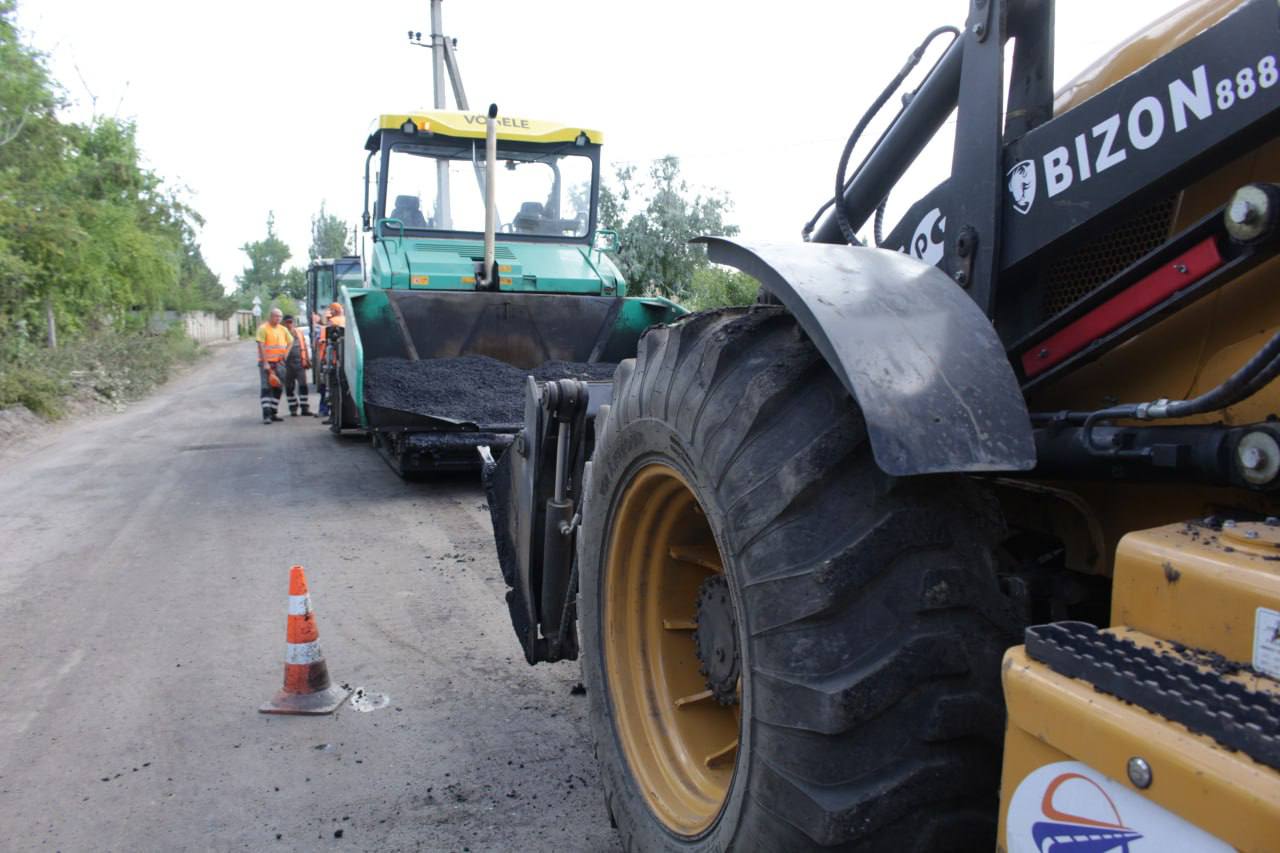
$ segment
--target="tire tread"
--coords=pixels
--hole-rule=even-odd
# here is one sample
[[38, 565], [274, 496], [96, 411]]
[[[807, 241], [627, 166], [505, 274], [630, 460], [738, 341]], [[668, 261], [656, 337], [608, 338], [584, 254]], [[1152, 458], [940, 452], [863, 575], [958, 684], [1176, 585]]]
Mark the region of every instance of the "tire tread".
[[[638, 419], [661, 419], [686, 448], [675, 457], [699, 468], [726, 522], [719, 533], [735, 584], [748, 638], [753, 740], [743, 807], [727, 844], [682, 843], [660, 830], [634, 792], [610, 788], [622, 775], [605, 773], [606, 801], [618, 820], [625, 850], [766, 849], [989, 849], [993, 846], [1003, 722], [998, 665], [1003, 649], [1017, 641], [1021, 626], [997, 582], [993, 548], [1003, 529], [993, 501], [972, 481], [957, 476], [893, 480], [875, 467], [860, 411], [793, 319], [779, 306], [702, 313], [645, 333], [636, 361], [619, 364], [613, 403], [599, 427], [596, 460]], [[592, 726], [596, 741], [613, 736], [607, 719]], [[605, 523], [586, 507], [583, 522]], [[593, 492], [596, 504], [609, 505], [610, 496]]]

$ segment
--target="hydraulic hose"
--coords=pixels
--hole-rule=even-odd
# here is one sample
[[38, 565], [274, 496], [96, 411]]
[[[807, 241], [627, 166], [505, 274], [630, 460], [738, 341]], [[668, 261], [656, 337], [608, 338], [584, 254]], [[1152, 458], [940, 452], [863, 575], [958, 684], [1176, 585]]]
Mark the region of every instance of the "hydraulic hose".
[[847, 218], [843, 197], [851, 178], [846, 181], [846, 171], [854, 148], [868, 125], [920, 61], [931, 42], [944, 33], [949, 33], [958, 38], [961, 34], [956, 27], [948, 25], [934, 29], [909, 56], [905, 64], [864, 113], [845, 144], [838, 166], [833, 197], [824, 203], [802, 229], [802, 237], [807, 241], [817, 222], [826, 210], [835, 204], [836, 218], [845, 241], [853, 245], [860, 244]]
[[858, 122], [846, 143], [839, 161], [835, 179], [835, 190], [832, 200], [837, 221], [846, 243], [857, 246], [859, 242], [848, 219], [843, 197], [846, 182], [845, 175], [853, 149], [867, 126], [900, 85], [915, 62], [909, 61], [888, 86], [883, 90]]
[[1253, 395], [1280, 374], [1280, 332], [1278, 332], [1241, 367], [1222, 383], [1204, 394], [1190, 400], [1169, 402], [1164, 408], [1168, 414], [1152, 416], [1159, 417], [1178, 418], [1221, 409], [1239, 402]]
[[1039, 413], [1032, 415], [1033, 422], [1043, 424], [1083, 424], [1082, 438], [1088, 450], [1099, 455], [1118, 455], [1118, 449], [1095, 446], [1092, 436], [1092, 428], [1101, 420], [1119, 418], [1140, 420], [1173, 419], [1188, 417], [1226, 408], [1251, 397], [1280, 375], [1280, 332], [1277, 332], [1243, 365], [1219, 385], [1192, 399], [1171, 401], [1165, 399], [1133, 404], [1122, 404], [1091, 412], [1075, 412]]

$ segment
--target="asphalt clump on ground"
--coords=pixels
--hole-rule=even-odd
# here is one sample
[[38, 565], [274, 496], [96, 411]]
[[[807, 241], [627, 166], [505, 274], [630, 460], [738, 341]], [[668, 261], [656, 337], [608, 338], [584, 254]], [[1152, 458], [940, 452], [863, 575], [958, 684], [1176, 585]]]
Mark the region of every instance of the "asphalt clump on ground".
[[524, 390], [526, 377], [532, 375], [538, 382], [569, 378], [587, 380], [611, 380], [617, 364], [549, 361], [533, 369], [522, 369], [486, 356], [463, 356], [454, 358], [412, 360], [397, 358], [371, 359], [365, 366], [365, 397], [371, 404], [414, 414], [473, 422], [482, 427], [511, 426], [524, 421]]

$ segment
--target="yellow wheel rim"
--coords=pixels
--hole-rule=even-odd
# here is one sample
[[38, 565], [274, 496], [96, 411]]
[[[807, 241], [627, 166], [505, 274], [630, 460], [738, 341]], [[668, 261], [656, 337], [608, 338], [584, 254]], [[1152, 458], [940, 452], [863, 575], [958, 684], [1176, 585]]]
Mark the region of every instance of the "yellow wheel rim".
[[623, 752], [652, 812], [674, 833], [691, 838], [712, 826], [726, 801], [737, 760], [741, 724], [739, 705], [721, 706], [712, 695], [700, 670], [693, 637], [699, 588], [711, 575], [723, 573], [725, 567], [706, 517], [684, 478], [669, 466], [654, 463], [641, 468], [625, 488], [613, 520], [603, 578], [604, 665], [607, 674], [614, 721]]

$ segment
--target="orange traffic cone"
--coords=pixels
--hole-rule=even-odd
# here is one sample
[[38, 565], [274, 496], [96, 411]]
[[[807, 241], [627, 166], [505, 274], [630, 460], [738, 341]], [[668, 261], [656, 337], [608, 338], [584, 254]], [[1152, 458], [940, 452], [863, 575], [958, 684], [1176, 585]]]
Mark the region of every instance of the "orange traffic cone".
[[331, 713], [344, 701], [349, 691], [331, 684], [325, 661], [318, 642], [318, 627], [312, 610], [303, 567], [295, 564], [290, 571], [290, 590], [287, 623], [287, 645], [283, 687], [270, 702], [259, 708], [261, 713], [315, 715]]

